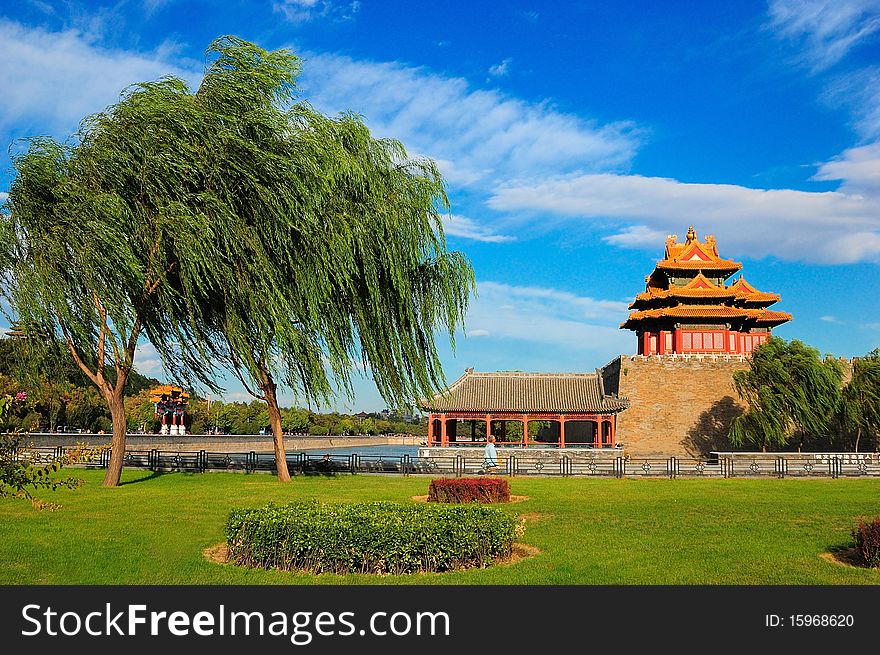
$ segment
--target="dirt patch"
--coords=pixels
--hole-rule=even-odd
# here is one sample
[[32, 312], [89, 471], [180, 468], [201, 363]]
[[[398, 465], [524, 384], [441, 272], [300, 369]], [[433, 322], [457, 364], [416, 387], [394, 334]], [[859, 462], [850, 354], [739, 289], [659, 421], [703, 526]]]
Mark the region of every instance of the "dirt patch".
[[870, 568], [863, 565], [859, 556], [856, 548], [850, 547], [820, 554], [819, 557], [827, 561], [846, 567], [866, 569]]
[[[509, 503], [486, 503], [489, 504], [505, 504], [522, 502], [528, 500], [529, 498], [528, 496], [520, 495], [511, 495]], [[411, 499], [418, 502], [427, 502], [428, 496], [426, 495], [418, 495], [416, 496], [412, 496]]]
[[520, 515], [520, 519], [526, 522], [534, 522], [544, 520], [550, 517], [551, 515], [533, 512]]
[[219, 564], [225, 564], [229, 563], [229, 554], [228, 547], [226, 542], [222, 542], [206, 548], [203, 552], [204, 556], [208, 561]]
[[540, 549], [531, 545], [519, 543], [514, 543], [512, 549], [512, 553], [507, 559], [497, 562], [498, 565], [507, 565], [514, 564], [523, 560], [536, 556], [541, 553]]

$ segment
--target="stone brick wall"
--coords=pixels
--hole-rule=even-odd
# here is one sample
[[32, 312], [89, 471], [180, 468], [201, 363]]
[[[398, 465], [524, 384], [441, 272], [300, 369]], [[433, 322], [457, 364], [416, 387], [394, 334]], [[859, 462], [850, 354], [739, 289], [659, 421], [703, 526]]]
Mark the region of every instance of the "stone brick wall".
[[713, 450], [730, 450], [726, 436], [732, 419], [745, 409], [733, 387], [733, 372], [748, 368], [748, 359], [738, 356], [706, 355], [688, 355], [644, 356], [622, 355], [601, 369], [606, 393], [615, 393], [630, 400], [631, 407], [617, 415], [617, 441], [623, 443], [625, 451], [632, 456], [652, 456], [673, 455], [685, 457], [701, 457]]

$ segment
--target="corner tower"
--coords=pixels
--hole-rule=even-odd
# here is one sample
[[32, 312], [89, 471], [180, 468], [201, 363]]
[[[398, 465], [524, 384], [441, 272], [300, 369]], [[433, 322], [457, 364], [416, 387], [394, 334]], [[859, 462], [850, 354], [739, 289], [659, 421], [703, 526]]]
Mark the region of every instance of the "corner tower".
[[725, 281], [742, 268], [742, 264], [719, 257], [714, 236], [707, 235], [704, 242], [699, 242], [695, 230], [690, 226], [684, 243], [678, 243], [676, 235], [667, 236], [665, 256], [646, 279], [646, 291], [637, 295], [629, 307], [632, 311], [620, 328], [636, 331], [639, 355], [686, 353], [750, 354], [755, 347], [769, 339], [772, 328], [793, 319], [790, 313], [766, 309], [780, 299], [778, 294], [758, 291], [741, 276], [728, 286]]

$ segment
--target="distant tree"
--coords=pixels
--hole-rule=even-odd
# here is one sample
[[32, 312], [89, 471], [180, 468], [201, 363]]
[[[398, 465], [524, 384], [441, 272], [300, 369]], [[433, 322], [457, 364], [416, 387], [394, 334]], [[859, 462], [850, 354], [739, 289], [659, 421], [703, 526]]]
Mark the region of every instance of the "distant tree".
[[[59, 504], [43, 501], [35, 497], [34, 492], [41, 490], [53, 490], [63, 487], [72, 489], [82, 485], [82, 480], [72, 477], [60, 478], [56, 475], [65, 464], [90, 461], [102, 453], [103, 447], [92, 448], [84, 444], [80, 444], [70, 449], [60, 458], [53, 457], [46, 459], [29, 447], [20, 435], [12, 434], [0, 435], [0, 498], [9, 497], [28, 499], [35, 508], [52, 510], [60, 508]], [[0, 398], [0, 426], [6, 426], [10, 414], [16, 406], [26, 402], [26, 395], [23, 391], [13, 394], [3, 394]]]
[[840, 405], [840, 389], [844, 370], [839, 361], [829, 358], [821, 360], [818, 351], [796, 340], [789, 342], [777, 337], [772, 338], [752, 353], [749, 369], [734, 373], [734, 384], [739, 396], [747, 405], [746, 412], [733, 420], [728, 438], [735, 447], [749, 443], [766, 450], [770, 448], [783, 448], [796, 436], [802, 445], [813, 440], [831, 435], [833, 419]]
[[144, 390], [137, 394], [126, 398], [125, 402], [126, 416], [128, 424], [128, 431], [135, 432], [143, 429], [147, 432], [152, 432], [155, 428], [156, 420], [154, 403], [150, 398], [149, 391]]
[[310, 415], [308, 411], [297, 409], [286, 409], [282, 415], [282, 428], [288, 432], [298, 433], [307, 431], [310, 419]]
[[853, 363], [852, 378], [843, 386], [840, 417], [843, 430], [851, 437], [853, 451], [858, 452], [863, 439], [867, 438], [876, 444], [877, 438], [880, 433], [880, 349], [876, 349], [864, 357], [856, 359]]

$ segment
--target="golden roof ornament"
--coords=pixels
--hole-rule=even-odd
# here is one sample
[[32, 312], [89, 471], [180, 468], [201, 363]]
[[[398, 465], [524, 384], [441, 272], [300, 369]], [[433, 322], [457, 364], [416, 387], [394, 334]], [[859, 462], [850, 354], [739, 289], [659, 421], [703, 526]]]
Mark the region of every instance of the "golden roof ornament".
[[686, 238], [686, 242], [689, 243], [696, 240], [696, 233], [693, 227], [691, 225], [688, 230]]

